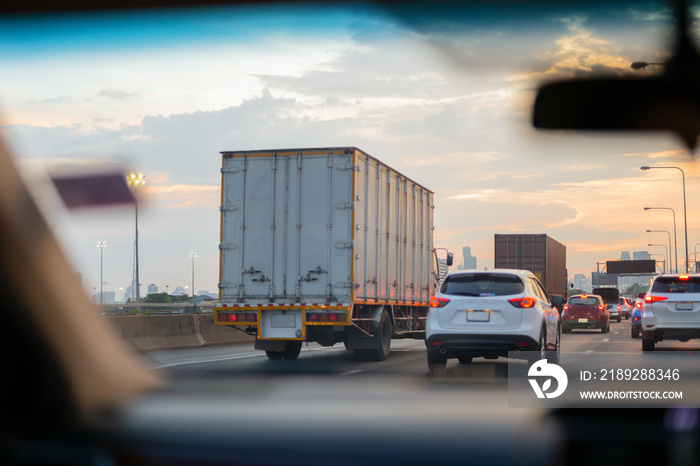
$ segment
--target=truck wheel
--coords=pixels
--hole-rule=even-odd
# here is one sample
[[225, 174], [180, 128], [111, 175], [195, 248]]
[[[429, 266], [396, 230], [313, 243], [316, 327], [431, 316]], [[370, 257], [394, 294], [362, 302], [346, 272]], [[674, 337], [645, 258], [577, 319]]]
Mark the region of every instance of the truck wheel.
[[283, 352], [277, 351], [266, 351], [266, 354], [269, 359], [274, 360], [278, 360], [282, 359], [283, 355]]
[[296, 360], [300, 353], [302, 346], [302, 341], [287, 341], [285, 350], [282, 353], [282, 358], [286, 360]]
[[379, 324], [375, 332], [375, 341], [376, 347], [368, 350], [370, 358], [375, 361], [382, 361], [387, 359], [390, 351], [392, 331], [391, 330], [391, 322], [387, 311], [383, 311]]

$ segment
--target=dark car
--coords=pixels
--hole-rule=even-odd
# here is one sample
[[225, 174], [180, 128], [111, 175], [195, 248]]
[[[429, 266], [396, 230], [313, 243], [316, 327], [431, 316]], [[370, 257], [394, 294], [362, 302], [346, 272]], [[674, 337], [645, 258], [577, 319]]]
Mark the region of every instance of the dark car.
[[561, 317], [562, 323], [562, 331], [567, 333], [574, 329], [600, 329], [602, 333], [607, 333], [610, 329], [610, 315], [608, 310], [601, 297], [597, 295], [586, 295], [584, 294], [571, 296], [564, 307], [564, 310]]
[[631, 338], [640, 338], [642, 329], [641, 322], [641, 318], [643, 302], [645, 293], [640, 293], [640, 297], [637, 298], [635, 302], [634, 307], [632, 314], [631, 331]]
[[613, 287], [599, 287], [592, 290], [594, 294], [600, 296], [606, 306], [611, 318], [616, 319], [618, 323], [622, 321], [621, 306], [619, 301], [620, 297], [619, 289]]

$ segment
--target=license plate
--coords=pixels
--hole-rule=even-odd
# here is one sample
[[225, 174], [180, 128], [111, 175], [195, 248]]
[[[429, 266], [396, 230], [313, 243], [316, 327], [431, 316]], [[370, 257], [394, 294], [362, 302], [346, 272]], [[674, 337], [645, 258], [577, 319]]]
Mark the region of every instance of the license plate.
[[295, 315], [291, 314], [272, 314], [270, 321], [270, 326], [273, 328], [294, 328], [296, 324]]
[[676, 310], [683, 311], [692, 311], [693, 309], [693, 303], [691, 302], [677, 302], [676, 305]]
[[580, 323], [586, 323], [588, 322], [588, 318], [579, 318], [578, 321]]
[[488, 322], [490, 319], [490, 312], [486, 311], [474, 310], [469, 310], [467, 313], [467, 322]]

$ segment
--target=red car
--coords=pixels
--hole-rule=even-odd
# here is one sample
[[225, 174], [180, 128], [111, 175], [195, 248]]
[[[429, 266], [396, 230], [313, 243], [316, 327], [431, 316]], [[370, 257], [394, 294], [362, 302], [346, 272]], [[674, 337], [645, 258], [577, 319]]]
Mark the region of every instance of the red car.
[[604, 302], [602, 297], [597, 295], [587, 295], [583, 294], [571, 296], [568, 300], [565, 306], [561, 317], [562, 325], [562, 331], [567, 334], [573, 329], [600, 329], [602, 333], [607, 333], [610, 329], [610, 315]]

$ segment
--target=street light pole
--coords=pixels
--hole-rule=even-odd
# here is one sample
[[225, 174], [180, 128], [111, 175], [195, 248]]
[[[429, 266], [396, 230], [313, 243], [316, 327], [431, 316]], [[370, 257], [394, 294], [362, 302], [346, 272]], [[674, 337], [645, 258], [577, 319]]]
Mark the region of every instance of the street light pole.
[[[673, 214], [674, 235], [674, 239], [675, 249], [674, 247], [675, 255], [675, 265], [676, 273], [678, 273], [677, 242], [677, 232], [676, 221], [675, 210], [669, 207], [644, 207], [644, 210], [670, 210]], [[670, 256], [669, 259], [670, 261]]]
[[[660, 246], [664, 247], [666, 251], [666, 255], [664, 256], [665, 260], [666, 261], [668, 257], [668, 249], [666, 245], [662, 244], [650, 244], [652, 243], [648, 244], [649, 247], [654, 246]], [[665, 272], [666, 266], [665, 268], [664, 266], [664, 274]]]
[[194, 287], [195, 279], [194, 281], [195, 273], [195, 257], [196, 259], [198, 253], [194, 252], [189, 254], [192, 260], [192, 296], [194, 299], [194, 295], [195, 285]]
[[682, 175], [683, 191], [684, 213], [684, 220], [685, 240], [686, 272], [688, 271], [689, 259], [688, 247], [687, 226], [687, 218], [686, 197], [685, 178], [684, 171], [680, 167], [672, 166], [641, 166], [641, 170], [645, 171], [651, 169], [676, 169], [680, 171]]
[[[138, 238], [138, 199], [136, 199], [135, 206], [135, 284], [134, 282], [135, 289], [135, 294], [136, 304], [140, 303], [140, 288], [139, 265]], [[133, 173], [127, 176], [127, 183], [136, 190], [145, 183], [145, 178], [143, 174]], [[144, 313], [142, 309], [140, 313]]]
[[[669, 247], [668, 252], [669, 250], [669, 256], [672, 250], [671, 236], [669, 231], [663, 230], [646, 230], [647, 233], [656, 232], [663, 232], [667, 234], [669, 239]], [[670, 261], [670, 257], [669, 257], [669, 261]]]
[[103, 250], [106, 246], [106, 242], [101, 241], [97, 243], [97, 246], [100, 250], [100, 304], [104, 304], [103, 301], [103, 283], [104, 285], [103, 276]]

